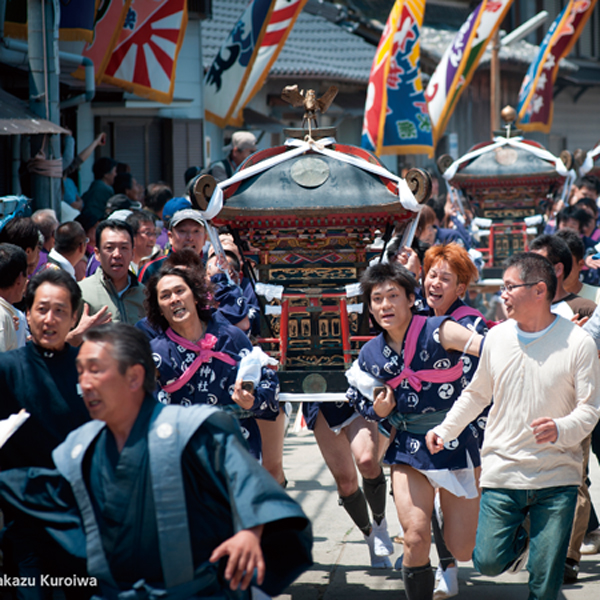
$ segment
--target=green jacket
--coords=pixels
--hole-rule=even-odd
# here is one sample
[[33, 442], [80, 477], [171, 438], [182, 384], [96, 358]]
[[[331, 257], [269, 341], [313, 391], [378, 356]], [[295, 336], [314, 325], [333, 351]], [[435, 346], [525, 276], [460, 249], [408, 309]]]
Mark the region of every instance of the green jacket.
[[90, 308], [90, 316], [96, 313], [106, 304], [114, 322], [121, 322], [133, 325], [146, 316], [143, 304], [145, 296], [144, 285], [138, 282], [134, 274], [130, 272], [130, 286], [120, 298], [110, 278], [104, 276], [103, 270], [100, 266], [93, 275], [79, 282], [83, 300]]

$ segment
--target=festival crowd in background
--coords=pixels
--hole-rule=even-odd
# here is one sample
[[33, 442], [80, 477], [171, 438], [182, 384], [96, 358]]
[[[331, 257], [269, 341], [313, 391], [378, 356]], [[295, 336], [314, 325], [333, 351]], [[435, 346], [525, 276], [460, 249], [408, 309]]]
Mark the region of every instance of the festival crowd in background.
[[[280, 401], [276, 363], [256, 342], [261, 323], [261, 305], [243, 268], [245, 257], [229, 231], [220, 231], [220, 249], [210, 244], [206, 221], [190, 200], [199, 167], [186, 170], [187, 196], [175, 197], [167, 184], [154, 181], [143, 190], [126, 165], [105, 157], [94, 162], [94, 181], [81, 196], [70, 176], [102, 141], [102, 135], [64, 168], [64, 198], [74, 217], [60, 220], [50, 208], [7, 220], [0, 232], [0, 419], [26, 409], [30, 416], [0, 451], [0, 498], [6, 527], [2, 540], [4, 574], [27, 583], [12, 590], [17, 598], [44, 598], [42, 576], [90, 577], [95, 581], [63, 589], [65, 597], [152, 598], [166, 588], [168, 597], [263, 598], [281, 593], [311, 562], [312, 533], [304, 512], [287, 494], [283, 458], [287, 411]], [[576, 582], [581, 555], [600, 551], [600, 525], [588, 491], [587, 471], [591, 453], [600, 460], [600, 312], [599, 179], [589, 175], [576, 182], [566, 203], [548, 201], [545, 222], [527, 252], [513, 255], [506, 263], [501, 290], [482, 303], [470, 286], [480, 278], [477, 224], [470, 213], [444, 193], [434, 175], [434, 197], [421, 209], [415, 240], [408, 249], [395, 237], [360, 279], [373, 334], [348, 372], [347, 403], [304, 402], [301, 409], [337, 486], [339, 502], [366, 539], [365, 564], [377, 569], [390, 568], [395, 541], [405, 546], [398, 562], [408, 600], [449, 598], [458, 594], [458, 562], [471, 560], [481, 573], [494, 575], [528, 565], [530, 598], [555, 599], [562, 584]], [[215, 179], [224, 180], [256, 149], [256, 138], [245, 131], [234, 134], [229, 157], [213, 167]], [[386, 523], [389, 480], [400, 525]], [[434, 571], [429, 561], [432, 536], [440, 559]]]

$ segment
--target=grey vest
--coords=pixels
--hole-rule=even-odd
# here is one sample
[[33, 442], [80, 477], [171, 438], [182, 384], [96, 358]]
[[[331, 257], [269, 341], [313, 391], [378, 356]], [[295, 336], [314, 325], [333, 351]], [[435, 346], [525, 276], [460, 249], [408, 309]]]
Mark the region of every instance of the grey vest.
[[[181, 465], [181, 460], [172, 460], [181, 455], [189, 440], [207, 418], [220, 409], [204, 405], [196, 405], [189, 407], [157, 404], [151, 417], [148, 435], [149, 461], [156, 514], [160, 555], [164, 578], [165, 588], [170, 588], [192, 582], [195, 578]], [[100, 531], [83, 477], [82, 462], [87, 450], [106, 425], [100, 421], [91, 421], [69, 434], [65, 441], [53, 451], [53, 458], [58, 470], [70, 484], [82, 516], [86, 537], [87, 564], [89, 573], [110, 586], [116, 588], [102, 544]]]

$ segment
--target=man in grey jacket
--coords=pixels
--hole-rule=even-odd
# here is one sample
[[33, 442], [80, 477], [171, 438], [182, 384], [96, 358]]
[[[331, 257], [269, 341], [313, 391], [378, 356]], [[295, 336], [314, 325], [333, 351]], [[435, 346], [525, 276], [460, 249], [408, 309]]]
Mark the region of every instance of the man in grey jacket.
[[79, 282], [82, 293], [83, 300], [89, 307], [89, 314], [94, 315], [106, 307], [114, 322], [123, 322], [133, 325], [145, 316], [144, 303], [144, 287], [128, 269], [133, 256], [134, 237], [132, 229], [127, 223], [116, 220], [105, 220], [98, 225], [96, 232], [96, 241], [95, 254], [100, 263], [100, 268], [91, 276]]

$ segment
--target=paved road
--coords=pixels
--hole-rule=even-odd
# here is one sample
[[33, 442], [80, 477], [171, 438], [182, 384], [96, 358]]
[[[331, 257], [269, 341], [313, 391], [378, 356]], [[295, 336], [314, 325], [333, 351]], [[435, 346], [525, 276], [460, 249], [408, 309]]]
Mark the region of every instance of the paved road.
[[[363, 537], [342, 508], [338, 506], [335, 484], [322, 459], [312, 433], [304, 432], [299, 434], [287, 433], [284, 453], [284, 465], [289, 483], [288, 492], [300, 503], [312, 522], [315, 539], [313, 568], [298, 579], [278, 600], [391, 600], [403, 600], [404, 596], [401, 573], [393, 570], [377, 570], [369, 568], [369, 553]], [[527, 571], [514, 575], [503, 575], [495, 578], [485, 577], [474, 570], [471, 562], [459, 564], [460, 593], [457, 598], [468, 600], [527, 600]], [[600, 600], [600, 554], [582, 558], [580, 580], [577, 584], [563, 587], [558, 600]], [[593, 456], [590, 477], [597, 484], [589, 489], [596, 507], [600, 507], [600, 467]], [[387, 515], [391, 535], [395, 534], [398, 520], [390, 497]], [[402, 553], [402, 546], [398, 544], [392, 562]], [[431, 563], [437, 565], [437, 554], [432, 548]]]

